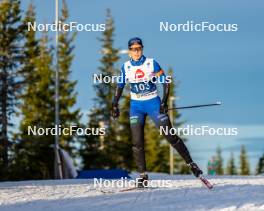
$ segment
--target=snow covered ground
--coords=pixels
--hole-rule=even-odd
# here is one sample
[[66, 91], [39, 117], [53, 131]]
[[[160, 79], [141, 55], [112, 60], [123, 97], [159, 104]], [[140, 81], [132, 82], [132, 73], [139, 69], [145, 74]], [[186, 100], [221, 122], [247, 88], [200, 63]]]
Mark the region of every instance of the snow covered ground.
[[[48, 210], [61, 211], [97, 211], [112, 210], [116, 211], [149, 210], [209, 210], [220, 210], [227, 211], [240, 210], [251, 211], [264, 210], [264, 176], [233, 176], [221, 176], [208, 178], [215, 186], [213, 190], [209, 190], [202, 186], [201, 182], [192, 176], [185, 176], [179, 175], [175, 176], [171, 176], [163, 174], [150, 174], [150, 178], [156, 181], [165, 180], [170, 180], [171, 187], [167, 188], [162, 188], [143, 190], [136, 190], [125, 192], [103, 193], [99, 188], [95, 188], [93, 184], [93, 180], [78, 179], [54, 181], [56, 180], [36, 181], [6, 182], [0, 183], [0, 211], [26, 211], [30, 210], [39, 211]], [[104, 191], [115, 191], [123, 188], [103, 188]]]

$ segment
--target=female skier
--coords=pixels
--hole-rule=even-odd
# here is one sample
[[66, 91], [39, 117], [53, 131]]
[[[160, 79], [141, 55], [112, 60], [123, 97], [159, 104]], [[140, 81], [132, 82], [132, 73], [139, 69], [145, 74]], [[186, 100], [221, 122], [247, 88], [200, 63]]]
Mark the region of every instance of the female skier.
[[[172, 127], [170, 120], [167, 113], [168, 109], [167, 102], [170, 88], [169, 83], [166, 82], [166, 78], [164, 72], [158, 63], [154, 59], [145, 57], [143, 54], [143, 44], [141, 39], [137, 37], [128, 40], [128, 45], [130, 60], [123, 64], [121, 70], [121, 82], [118, 82], [113, 101], [112, 108], [112, 114], [113, 118], [118, 118], [120, 113], [119, 111], [118, 102], [122, 94], [125, 85], [127, 81], [130, 83], [130, 94], [131, 98], [130, 105], [130, 122], [133, 144], [133, 155], [137, 165], [140, 175], [137, 181], [138, 187], [143, 187], [147, 184], [148, 178], [146, 171], [146, 165], [144, 147], [144, 131], [145, 119], [147, 115], [154, 121], [155, 124], [159, 129], [160, 127], [167, 128], [169, 132]], [[195, 176], [198, 177], [203, 173], [198, 166], [194, 163], [186, 146], [180, 137], [176, 135], [167, 134], [163, 134], [167, 140], [178, 152], [188, 165]], [[156, 79], [163, 84], [163, 95], [162, 99], [158, 96], [157, 89], [154, 79]]]

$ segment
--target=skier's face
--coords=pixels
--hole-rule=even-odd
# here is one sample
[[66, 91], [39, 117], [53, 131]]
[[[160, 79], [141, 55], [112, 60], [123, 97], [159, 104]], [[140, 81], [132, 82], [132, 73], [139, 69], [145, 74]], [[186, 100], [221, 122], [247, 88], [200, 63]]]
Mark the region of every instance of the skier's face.
[[138, 61], [141, 57], [143, 53], [143, 49], [141, 45], [136, 43], [132, 45], [129, 49], [129, 55], [134, 61]]

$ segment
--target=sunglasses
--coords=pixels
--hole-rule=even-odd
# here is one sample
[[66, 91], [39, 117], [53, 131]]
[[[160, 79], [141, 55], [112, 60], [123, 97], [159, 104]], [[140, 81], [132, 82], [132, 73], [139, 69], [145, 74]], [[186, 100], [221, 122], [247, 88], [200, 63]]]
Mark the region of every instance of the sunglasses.
[[135, 48], [129, 48], [130, 51], [134, 52], [138, 52], [142, 51], [142, 47], [137, 47]]

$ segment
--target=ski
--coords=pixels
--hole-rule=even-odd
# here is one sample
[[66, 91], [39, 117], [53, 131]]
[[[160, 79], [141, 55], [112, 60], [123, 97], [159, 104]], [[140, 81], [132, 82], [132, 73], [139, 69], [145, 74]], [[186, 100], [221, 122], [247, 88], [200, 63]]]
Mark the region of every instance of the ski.
[[130, 187], [128, 188], [116, 190], [105, 190], [101, 189], [100, 191], [105, 194], [118, 193], [124, 192], [131, 191], [139, 189], [138, 187]]
[[142, 188], [136, 187], [130, 187], [132, 188], [128, 188], [120, 190], [119, 192], [125, 192], [139, 189], [143, 189]]
[[121, 193], [126, 192], [133, 191], [137, 191], [150, 190], [159, 188], [157, 187], [147, 187], [143, 188], [135, 187], [131, 187], [127, 188], [119, 190], [100, 190], [102, 193], [107, 194]]
[[204, 175], [200, 175], [199, 178], [202, 183], [209, 189], [212, 189], [213, 187], [213, 185], [209, 182], [210, 181], [206, 179]]

